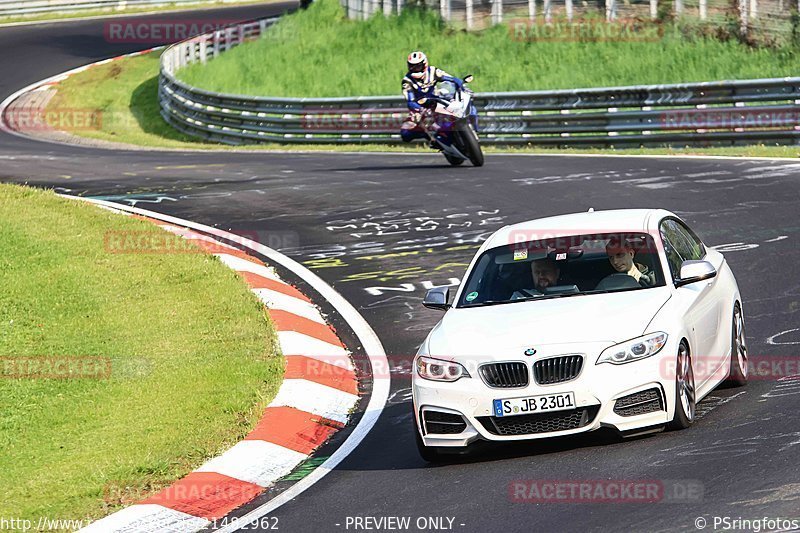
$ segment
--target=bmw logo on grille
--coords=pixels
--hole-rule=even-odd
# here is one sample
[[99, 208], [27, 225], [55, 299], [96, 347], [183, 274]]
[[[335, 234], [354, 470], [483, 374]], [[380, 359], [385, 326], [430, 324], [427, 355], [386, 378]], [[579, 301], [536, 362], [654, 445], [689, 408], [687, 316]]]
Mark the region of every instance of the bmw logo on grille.
[[529, 348], [525, 350], [524, 353], [527, 356], [532, 356], [536, 354], [538, 352], [533, 348]]

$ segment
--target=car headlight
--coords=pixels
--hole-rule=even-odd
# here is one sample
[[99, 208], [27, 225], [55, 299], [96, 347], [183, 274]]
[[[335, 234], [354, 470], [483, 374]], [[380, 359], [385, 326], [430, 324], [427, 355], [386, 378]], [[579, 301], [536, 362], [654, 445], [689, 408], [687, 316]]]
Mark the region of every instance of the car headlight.
[[470, 377], [465, 367], [458, 363], [436, 359], [424, 356], [418, 356], [416, 363], [416, 367], [418, 375], [427, 380], [454, 382], [463, 377]]
[[623, 364], [645, 358], [653, 355], [659, 352], [666, 343], [668, 335], [663, 332], [656, 332], [612, 346], [604, 350], [599, 357], [596, 364], [606, 363], [617, 364]]

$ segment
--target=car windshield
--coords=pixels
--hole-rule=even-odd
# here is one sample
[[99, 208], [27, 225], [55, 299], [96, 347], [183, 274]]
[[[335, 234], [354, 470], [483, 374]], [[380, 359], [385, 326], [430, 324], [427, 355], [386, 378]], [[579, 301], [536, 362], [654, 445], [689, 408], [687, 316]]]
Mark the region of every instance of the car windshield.
[[665, 284], [654, 240], [650, 235], [641, 233], [616, 233], [567, 236], [512, 244], [489, 249], [480, 256], [470, 274], [458, 304], [459, 308], [508, 303], [521, 301], [644, 289], [661, 286]]

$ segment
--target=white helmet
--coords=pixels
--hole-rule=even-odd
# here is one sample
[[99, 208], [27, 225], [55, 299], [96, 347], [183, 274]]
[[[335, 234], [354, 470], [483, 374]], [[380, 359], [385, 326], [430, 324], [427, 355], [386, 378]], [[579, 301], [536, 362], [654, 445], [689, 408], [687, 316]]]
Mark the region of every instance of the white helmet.
[[411, 77], [415, 79], [420, 79], [424, 77], [425, 70], [428, 68], [428, 60], [426, 55], [421, 51], [414, 51], [409, 54], [407, 60], [408, 71], [409, 71]]

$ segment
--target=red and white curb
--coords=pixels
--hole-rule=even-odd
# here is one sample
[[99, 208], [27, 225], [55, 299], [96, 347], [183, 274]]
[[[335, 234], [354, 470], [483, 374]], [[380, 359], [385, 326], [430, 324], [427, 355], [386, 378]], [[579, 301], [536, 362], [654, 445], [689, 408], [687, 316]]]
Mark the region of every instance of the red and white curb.
[[[67, 144], [62, 142], [58, 142], [27, 134], [26, 132], [15, 129], [12, 125], [8, 123], [5, 116], [7, 110], [11, 107], [14, 102], [27, 93], [53, 88], [63, 81], [75, 74], [86, 71], [91, 68], [126, 58], [144, 55], [165, 48], [165, 44], [155, 47], [110, 58], [81, 66], [47, 78], [34, 83], [22, 88], [5, 98], [0, 104], [0, 130], [21, 137], [59, 144]], [[44, 109], [26, 109], [28, 113], [44, 112]]]
[[[275, 326], [286, 364], [283, 384], [256, 426], [244, 439], [222, 454], [210, 460], [174, 484], [149, 498], [97, 521], [82, 530], [88, 532], [192, 532], [201, 529], [255, 498], [309, 457], [312, 452], [345, 425], [359, 398], [355, 369], [349, 353], [332, 328], [307, 296], [280, 278], [273, 269], [247, 253], [218, 241], [206, 234], [212, 233], [267, 256], [280, 257], [283, 265], [301, 277], [328, 300], [348, 323], [368, 352], [372, 366], [387, 364], [385, 354], [374, 333], [349, 304], [321, 280], [286, 256], [233, 234], [143, 210], [90, 199], [94, 203], [112, 210], [147, 217], [166, 230], [192, 240], [241, 275], [266, 307]], [[360, 441], [374, 424], [388, 398], [389, 379], [376, 379], [365, 413], [347, 440], [315, 471], [247, 516], [255, 520], [284, 502], [300, 493], [340, 462]], [[330, 292], [339, 296], [331, 301]], [[238, 524], [247, 525], [244, 517]]]

